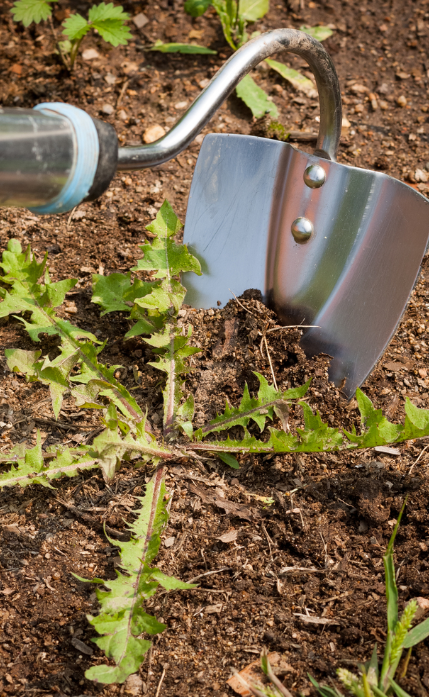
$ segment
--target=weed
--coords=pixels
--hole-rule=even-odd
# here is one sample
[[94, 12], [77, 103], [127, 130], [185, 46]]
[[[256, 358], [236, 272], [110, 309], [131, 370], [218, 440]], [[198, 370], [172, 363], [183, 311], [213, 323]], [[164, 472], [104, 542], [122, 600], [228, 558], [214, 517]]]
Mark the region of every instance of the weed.
[[[194, 397], [184, 391], [185, 376], [190, 370], [187, 359], [200, 350], [191, 345], [191, 328], [184, 334], [178, 324], [178, 316], [186, 291], [179, 281], [181, 272], [201, 273], [200, 264], [183, 245], [177, 244], [173, 238], [183, 226], [166, 200], [148, 229], [154, 241], [142, 245], [143, 256], [132, 270], [136, 275], [115, 273], [108, 276], [94, 275], [92, 301], [100, 306], [102, 314], [125, 311], [133, 323], [124, 338], [140, 336], [150, 347], [157, 358], [150, 364], [165, 374], [163, 434], [157, 439], [146, 426], [146, 416], [130, 392], [114, 376], [121, 366], [104, 364], [98, 359], [105, 346], [94, 334], [73, 325], [57, 313], [67, 294], [78, 282], [75, 278], [52, 283], [47, 266], [47, 255], [39, 262], [28, 247], [23, 253], [18, 240], [10, 240], [2, 257], [0, 283], [0, 317], [15, 316], [21, 321], [32, 340], [42, 348], [33, 350], [10, 349], [5, 352], [9, 369], [24, 375], [29, 382], [38, 381], [49, 387], [55, 419], [59, 415], [64, 397], [71, 394], [78, 408], [98, 410], [102, 430], [91, 443], [72, 447], [60, 444], [43, 449], [40, 432], [31, 448], [21, 442], [8, 453], [0, 452], [0, 463], [11, 463], [13, 468], [0, 474], [0, 486], [40, 484], [52, 488], [55, 480], [65, 476], [71, 477], [86, 469], [101, 468], [106, 480], [112, 479], [123, 460], [150, 462], [156, 467], [162, 462], [198, 457], [198, 451], [210, 453], [236, 469], [240, 454], [255, 453], [317, 452], [374, 447], [429, 435], [429, 410], [418, 409], [408, 399], [405, 406], [406, 417], [404, 425], [390, 423], [359, 389], [356, 396], [361, 415], [361, 431], [346, 432], [323, 423], [319, 413], [314, 414], [304, 399], [310, 383], [283, 391], [277, 389], [258, 373], [259, 391], [252, 396], [246, 386], [238, 406], [225, 405], [225, 411], [195, 431], [193, 423]], [[154, 593], [158, 584], [167, 589], [185, 587], [148, 566], [159, 548], [159, 536], [166, 517], [161, 467], [148, 487], [141, 512], [131, 527], [134, 534], [131, 543], [120, 544], [123, 571], [113, 583], [94, 579], [110, 590], [97, 593], [103, 608], [101, 614], [90, 622], [102, 636], [96, 641], [116, 665], [91, 668], [87, 676], [103, 682], [120, 682], [138, 668], [148, 644], [137, 638], [142, 632], [155, 633], [162, 630], [162, 625], [140, 611], [142, 601]], [[425, 622], [410, 631], [413, 606], [397, 620], [397, 592], [394, 578], [392, 537], [385, 559], [388, 594], [389, 643], [377, 689], [387, 691], [392, 683], [403, 647], [411, 647], [429, 633]], [[290, 404], [297, 404], [303, 411], [304, 427], [291, 432], [287, 423]], [[57, 355], [49, 355], [43, 348], [42, 339], [46, 335], [59, 337]], [[242, 439], [231, 439], [227, 431], [242, 428]], [[248, 429], [252, 421], [259, 429], [263, 437], [253, 436]], [[137, 275], [145, 272], [146, 281]]]
[[[249, 39], [257, 36], [261, 33], [257, 30], [249, 36], [247, 29], [248, 23], [253, 23], [262, 18], [269, 11], [269, 0], [215, 0], [186, 0], [184, 7], [186, 12], [194, 17], [199, 17], [212, 5], [220, 20], [224, 36], [230, 47], [235, 51], [246, 43]], [[249, 108], [256, 119], [268, 114], [274, 119], [278, 119], [278, 110], [267, 94], [248, 74], [241, 81], [236, 89], [237, 96], [242, 99]], [[312, 81], [298, 72], [279, 62], [267, 59], [266, 62], [270, 68], [277, 72], [297, 89], [303, 91], [310, 97], [317, 96], [317, 91]], [[303, 26], [299, 28], [321, 42], [333, 34], [329, 27], [322, 26], [310, 27]]]
[[62, 23], [63, 33], [68, 39], [57, 42], [52, 20], [52, 0], [16, 0], [11, 10], [14, 21], [21, 22], [26, 27], [34, 22], [39, 23], [44, 20], [48, 20], [64, 65], [67, 69], [72, 70], [83, 38], [89, 31], [94, 30], [108, 43], [115, 47], [119, 45], [126, 45], [131, 37], [130, 29], [124, 24], [130, 17], [123, 10], [122, 6], [115, 6], [111, 3], [107, 4], [103, 2], [90, 8], [86, 19], [78, 13], [73, 14]]

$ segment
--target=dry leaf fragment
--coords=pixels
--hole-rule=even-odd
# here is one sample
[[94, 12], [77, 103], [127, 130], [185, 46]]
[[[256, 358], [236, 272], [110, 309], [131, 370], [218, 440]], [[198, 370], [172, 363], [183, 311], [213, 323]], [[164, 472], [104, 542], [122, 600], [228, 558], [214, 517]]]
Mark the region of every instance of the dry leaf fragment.
[[191, 483], [188, 483], [188, 487], [190, 491], [200, 497], [204, 503], [215, 505], [225, 510], [227, 514], [245, 519], [250, 521], [259, 516], [259, 512], [251, 510], [240, 504], [229, 501], [228, 500], [215, 495]]
[[386, 446], [377, 446], [373, 449], [377, 452], [379, 452], [385, 454], [397, 456], [401, 455], [401, 453], [399, 449]]
[[387, 370], [388, 370], [392, 372], [397, 372], [402, 369], [405, 370], [409, 370], [410, 366], [408, 364], [400, 362], [392, 361], [391, 362], [385, 363], [383, 367]]
[[[227, 684], [238, 694], [242, 697], [252, 697], [250, 690], [241, 682], [239, 676], [241, 676], [246, 682], [252, 684], [261, 682], [260, 660], [259, 658], [247, 666], [242, 670], [227, 680]], [[274, 652], [267, 655], [272, 667], [275, 668], [281, 660], [280, 654]]]
[[135, 696], [143, 694], [143, 688], [144, 684], [142, 680], [138, 674], [133, 674], [128, 677], [125, 683], [125, 694], [129, 694]]
[[230, 531], [226, 533], [225, 533], [218, 538], [221, 541], [225, 543], [229, 543], [234, 541], [237, 539], [238, 535], [238, 531], [234, 529]]
[[164, 545], [167, 549], [168, 548], [174, 545], [174, 543], [176, 539], [175, 537], [170, 537], [166, 539], [165, 538]]
[[222, 603], [217, 604], [208, 606], [203, 610], [208, 614], [220, 613], [222, 609], [223, 606]]
[[421, 619], [429, 610], [429, 600], [425, 598], [421, 597], [414, 598], [414, 599], [417, 603], [418, 607], [414, 620], [414, 622]]

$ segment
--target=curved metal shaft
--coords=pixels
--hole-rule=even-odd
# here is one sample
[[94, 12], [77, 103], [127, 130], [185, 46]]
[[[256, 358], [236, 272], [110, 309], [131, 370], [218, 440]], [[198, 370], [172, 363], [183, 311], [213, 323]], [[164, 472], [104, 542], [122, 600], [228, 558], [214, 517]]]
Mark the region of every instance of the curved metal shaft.
[[177, 155], [188, 146], [208, 122], [225, 99], [237, 85], [243, 77], [259, 63], [273, 54], [283, 51], [290, 52], [300, 56], [306, 60], [315, 77], [319, 94], [320, 106], [320, 128], [315, 154], [335, 162], [336, 155], [341, 133], [342, 114], [340, 86], [333, 62], [321, 43], [304, 33], [293, 29], [278, 29], [266, 33], [250, 41], [232, 55], [173, 128], [162, 138], [148, 145], [123, 147], [119, 149], [118, 170], [140, 169], [160, 164], [169, 160]]

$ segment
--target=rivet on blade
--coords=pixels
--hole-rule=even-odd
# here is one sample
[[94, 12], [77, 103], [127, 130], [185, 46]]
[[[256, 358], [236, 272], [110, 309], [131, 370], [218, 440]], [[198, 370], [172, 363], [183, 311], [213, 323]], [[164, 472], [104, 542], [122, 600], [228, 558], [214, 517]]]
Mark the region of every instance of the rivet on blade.
[[320, 165], [314, 164], [307, 167], [304, 173], [304, 181], [306, 185], [310, 188], [315, 189], [320, 188], [325, 182], [326, 178], [326, 174], [324, 169]]
[[296, 242], [301, 244], [307, 242], [310, 238], [314, 231], [314, 227], [310, 220], [304, 217], [299, 217], [292, 223], [291, 230], [293, 236]]

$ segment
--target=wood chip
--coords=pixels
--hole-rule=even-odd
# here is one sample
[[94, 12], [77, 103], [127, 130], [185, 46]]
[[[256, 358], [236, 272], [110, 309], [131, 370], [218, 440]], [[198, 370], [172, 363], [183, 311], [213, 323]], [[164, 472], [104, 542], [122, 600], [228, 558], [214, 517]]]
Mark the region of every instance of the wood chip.
[[295, 566], [293, 567], [285, 567], [279, 571], [279, 575], [284, 575], [288, 573], [306, 572], [307, 573], [323, 573], [326, 571], [322, 569], [313, 568], [299, 567]]
[[335, 624], [339, 626], [340, 622], [336, 620], [323, 617], [314, 617], [306, 615], [307, 614], [294, 613], [295, 616], [299, 617], [302, 622], [309, 624], [315, 624], [322, 625]]
[[170, 537], [164, 540], [164, 545], [167, 549], [168, 548], [173, 546], [176, 539], [176, 537]]

